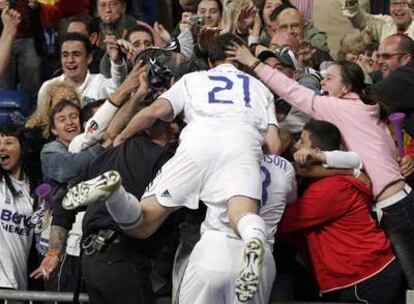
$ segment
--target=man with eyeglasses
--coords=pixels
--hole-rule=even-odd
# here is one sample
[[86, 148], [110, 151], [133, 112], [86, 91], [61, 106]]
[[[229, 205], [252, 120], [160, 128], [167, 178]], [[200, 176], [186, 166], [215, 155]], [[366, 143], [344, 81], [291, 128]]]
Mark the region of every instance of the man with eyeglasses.
[[101, 43], [101, 48], [105, 48], [105, 37], [108, 35], [113, 35], [118, 39], [122, 38], [126, 31], [130, 32], [137, 23], [135, 19], [126, 13], [126, 4], [125, 0], [97, 0], [97, 12], [101, 22], [100, 23], [101, 34], [102, 38]]
[[412, 23], [413, 19], [411, 11], [411, 7], [413, 3], [413, 0], [390, 0], [390, 15], [374, 15], [366, 13], [359, 5], [358, 0], [340, 0], [343, 6], [343, 15], [349, 19], [355, 28], [368, 32], [372, 39], [379, 42], [390, 35], [398, 33], [405, 34], [414, 39], [414, 24]]
[[[406, 116], [404, 124], [404, 131], [408, 133], [411, 137], [411, 142], [404, 147], [405, 156], [399, 159], [401, 173], [406, 177], [411, 176], [408, 181], [412, 186], [413, 167], [414, 163], [413, 159], [414, 155], [413, 151], [414, 143], [414, 106], [412, 100], [414, 93], [414, 62], [413, 58], [414, 54], [414, 41], [409, 37], [403, 34], [394, 34], [382, 40], [379, 46], [378, 53], [379, 63], [383, 80], [374, 85], [374, 90], [377, 94], [390, 108], [391, 112], [404, 112]], [[400, 223], [396, 221], [387, 228], [389, 238], [393, 238], [399, 231], [403, 233], [393, 245], [400, 251], [405, 253], [405, 257], [399, 257], [401, 265], [411, 265], [414, 259], [414, 255], [403, 240], [410, 240], [409, 232], [400, 230]], [[413, 283], [414, 275], [414, 271], [409, 271], [407, 279], [411, 288], [414, 288]], [[389, 212], [401, 212], [401, 219], [403, 219], [405, 212], [412, 207], [408, 207], [403, 212], [395, 208]]]
[[400, 34], [395, 34], [386, 38], [380, 43], [377, 56], [383, 80], [377, 83], [374, 88], [378, 94], [391, 108], [392, 112], [406, 112], [405, 130], [413, 137], [414, 135], [414, 107], [412, 100], [414, 93], [414, 60], [414, 41], [406, 35]]
[[[309, 28], [306, 35], [305, 32], [305, 24], [304, 19], [300, 11], [289, 3], [278, 6], [273, 12], [270, 17], [273, 22], [274, 20], [275, 30], [273, 36], [279, 33], [287, 33], [292, 38], [297, 41], [298, 48], [295, 54], [303, 66], [319, 69], [320, 64], [324, 61], [331, 61], [332, 59], [329, 53], [323, 45], [316, 46], [312, 45], [312, 39]], [[316, 34], [315, 30], [313, 34]]]

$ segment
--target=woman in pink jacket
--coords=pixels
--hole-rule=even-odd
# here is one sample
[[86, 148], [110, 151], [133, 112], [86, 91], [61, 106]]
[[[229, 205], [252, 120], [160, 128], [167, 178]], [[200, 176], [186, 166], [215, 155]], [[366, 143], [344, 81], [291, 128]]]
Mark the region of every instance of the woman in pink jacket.
[[250, 67], [267, 86], [283, 99], [298, 109], [316, 119], [330, 122], [337, 126], [341, 132], [345, 146], [348, 150], [356, 152], [361, 157], [365, 169], [372, 181], [374, 196], [376, 200], [375, 206], [378, 216], [382, 216], [381, 225], [389, 237], [409, 283], [410, 287], [414, 289], [414, 224], [414, 193], [405, 181], [396, 158], [396, 150], [395, 145], [388, 133], [380, 105], [366, 89], [363, 72], [358, 65], [347, 61], [336, 62], [328, 68], [326, 76], [321, 85], [327, 96], [317, 96], [313, 91], [302, 86], [294, 80], [290, 79], [280, 72], [262, 63], [250, 53], [249, 49], [242, 45], [233, 45], [228, 47], [228, 56], [232, 59]]

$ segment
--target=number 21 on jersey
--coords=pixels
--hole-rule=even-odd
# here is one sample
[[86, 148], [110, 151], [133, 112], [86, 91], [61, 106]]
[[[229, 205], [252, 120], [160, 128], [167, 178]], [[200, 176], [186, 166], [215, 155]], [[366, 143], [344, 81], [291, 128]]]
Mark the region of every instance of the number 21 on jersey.
[[[217, 86], [215, 86], [212, 90], [208, 92], [208, 103], [230, 104], [234, 104], [233, 100], [218, 99], [215, 95], [219, 92], [228, 90], [232, 90], [233, 86], [233, 81], [227, 77], [223, 76], [208, 76], [211, 81], [217, 82]], [[246, 75], [240, 74], [236, 76], [242, 81], [243, 92], [244, 98], [244, 105], [247, 107], [251, 107], [250, 102], [250, 78]]]

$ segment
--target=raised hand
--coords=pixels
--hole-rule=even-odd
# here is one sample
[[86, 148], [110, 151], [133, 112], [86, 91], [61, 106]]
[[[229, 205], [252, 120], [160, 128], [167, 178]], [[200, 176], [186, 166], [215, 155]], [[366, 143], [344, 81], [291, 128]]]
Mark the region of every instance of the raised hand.
[[157, 22], [155, 22], [154, 25], [154, 30], [155, 32], [160, 38], [164, 43], [166, 45], [170, 43], [172, 39], [172, 38], [169, 32], [165, 29], [161, 23]]
[[182, 18], [179, 24], [179, 28], [181, 32], [188, 28], [191, 28], [192, 24], [191, 18], [193, 14], [190, 12], [185, 12], [182, 14]]
[[259, 12], [256, 12], [254, 22], [251, 33], [252, 36], [260, 36], [260, 34], [262, 27], [262, 21], [260, 17]]
[[253, 27], [253, 26], [255, 22], [255, 18], [257, 13], [257, 8], [252, 5], [244, 5], [240, 10], [237, 16], [237, 30], [241, 32], [247, 32], [249, 28]]
[[106, 35], [105, 41], [106, 43], [106, 50], [112, 62], [114, 62], [116, 64], [122, 64], [122, 55], [120, 46], [118, 45], [116, 36], [112, 35]]
[[116, 91], [112, 94], [111, 98], [112, 102], [120, 106], [130, 94], [134, 92], [142, 85], [144, 86], [143, 91], [146, 87], [146, 83], [141, 83], [142, 78], [141, 74], [146, 74], [146, 66], [141, 62], [135, 65], [134, 67]]
[[6, 7], [2, 10], [1, 17], [3, 25], [3, 32], [4, 34], [15, 35], [17, 31], [19, 25], [21, 21], [21, 17], [20, 13], [15, 10], [8, 7]]
[[124, 39], [119, 39], [118, 38], [117, 43], [120, 48], [122, 55], [126, 55], [127, 58], [131, 60], [133, 59], [135, 54], [132, 44], [128, 41]]
[[208, 47], [212, 40], [220, 34], [221, 30], [221, 28], [217, 27], [204, 27], [203, 29], [202, 27], [198, 35], [198, 44], [201, 50], [203, 51], [207, 51]]
[[139, 75], [138, 76], [139, 81], [139, 85], [138, 89], [135, 94], [135, 95], [146, 96], [150, 93], [151, 89], [149, 87], [147, 76], [147, 65], [144, 65], [141, 61], [138, 71]]
[[305, 66], [310, 66], [311, 64], [312, 58], [316, 50], [311, 44], [303, 40], [304, 41], [299, 42], [299, 46], [298, 50], [297, 55], [298, 60]]
[[7, 7], [9, 7], [10, 3], [9, 0], [0, 0], [0, 10], [2, 10]]

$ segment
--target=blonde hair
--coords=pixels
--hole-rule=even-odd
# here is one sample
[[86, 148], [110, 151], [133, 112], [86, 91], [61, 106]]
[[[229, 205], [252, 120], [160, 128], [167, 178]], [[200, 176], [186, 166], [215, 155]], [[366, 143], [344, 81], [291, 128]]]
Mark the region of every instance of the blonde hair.
[[26, 123], [26, 127], [31, 128], [42, 128], [42, 135], [45, 139], [49, 138], [51, 131], [51, 127], [49, 121], [49, 115], [54, 105], [53, 100], [57, 92], [62, 89], [67, 89], [72, 91], [76, 97], [76, 100], [72, 102], [80, 107], [80, 100], [78, 95], [74, 87], [68, 83], [60, 80], [56, 80], [49, 83], [45, 90], [40, 93], [38, 97], [38, 105], [35, 111], [29, 118]]
[[367, 38], [367, 33], [363, 32], [355, 32], [353, 33], [347, 34], [343, 36], [340, 42], [340, 47], [338, 51], [337, 56], [338, 60], [345, 60], [346, 54], [350, 54], [349, 53], [357, 55], [364, 53], [368, 44], [370, 43], [370, 40], [368, 36]]
[[251, 4], [251, 0], [234, 0], [230, 3], [228, 3], [224, 2], [223, 4], [222, 17], [219, 25], [223, 30], [220, 34], [227, 33], [234, 33], [236, 29], [236, 25], [239, 11], [242, 7], [242, 6], [246, 5]]

